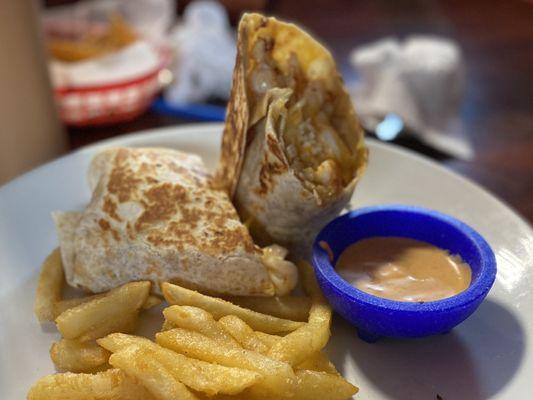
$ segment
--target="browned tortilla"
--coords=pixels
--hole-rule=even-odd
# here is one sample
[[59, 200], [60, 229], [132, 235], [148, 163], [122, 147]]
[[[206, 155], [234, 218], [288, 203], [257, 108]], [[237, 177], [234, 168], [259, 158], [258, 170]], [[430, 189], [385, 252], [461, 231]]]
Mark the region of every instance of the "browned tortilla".
[[231, 198], [235, 191], [244, 158], [244, 153], [247, 133], [249, 122], [249, 111], [245, 83], [245, 73], [246, 69], [245, 62], [242, 55], [246, 53], [247, 43], [246, 24], [239, 24], [239, 36], [243, 39], [238, 41], [238, 46], [236, 62], [233, 73], [231, 94], [226, 113], [224, 133], [222, 141], [220, 161], [214, 181], [216, 187], [227, 191]]
[[[162, 281], [176, 282], [188, 287], [210, 293], [241, 295], [274, 295], [281, 285], [286, 293], [294, 287], [295, 280], [286, 281], [294, 266], [279, 258], [267, 266], [263, 261], [263, 250], [255, 245], [247, 229], [241, 222], [226, 193], [210, 188], [210, 178], [200, 157], [168, 149], [138, 148], [116, 148], [101, 153], [93, 159], [89, 173], [93, 196], [87, 208], [81, 212], [58, 212], [54, 214], [67, 281], [70, 285], [93, 292], [102, 292], [131, 281], [152, 280], [156, 291]], [[281, 282], [275, 285], [271, 279]]]
[[[307, 249], [320, 228], [339, 213], [350, 199], [356, 184], [365, 169], [367, 158], [367, 151], [363, 141], [363, 133], [349, 97], [330, 53], [309, 35], [294, 25], [256, 14], [245, 14], [240, 22], [238, 32], [238, 50], [230, 102], [228, 106], [223, 138], [221, 157], [216, 176], [217, 184], [230, 194], [242, 219], [249, 224], [254, 238], [264, 244], [275, 242], [293, 249]], [[309, 178], [308, 167], [294, 158], [294, 145], [286, 141], [293, 138], [295, 132], [306, 124], [315, 124], [314, 120], [302, 118], [301, 126], [294, 122], [294, 107], [304, 102], [315, 87], [322, 97], [317, 114], [326, 115], [328, 126], [335, 130], [342, 145], [343, 156], [332, 161], [335, 166], [335, 174], [330, 174], [325, 183], [317, 183], [316, 174]], [[257, 91], [254, 75], [264, 65], [277, 79], [263, 92]], [[310, 136], [306, 151], [313, 152], [318, 136]], [[267, 56], [263, 59], [257, 57], [257, 45], [260, 41]], [[327, 143], [320, 148], [329, 151]], [[291, 136], [284, 136], [291, 129]], [[322, 112], [320, 107], [329, 111]]]

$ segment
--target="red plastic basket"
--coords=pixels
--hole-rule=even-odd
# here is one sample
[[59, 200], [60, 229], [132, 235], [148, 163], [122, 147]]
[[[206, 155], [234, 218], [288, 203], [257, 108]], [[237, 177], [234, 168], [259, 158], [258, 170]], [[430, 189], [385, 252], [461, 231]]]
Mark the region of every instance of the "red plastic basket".
[[159, 44], [157, 48], [161, 60], [158, 66], [150, 71], [133, 79], [114, 82], [110, 84], [68, 87], [55, 87], [55, 95], [61, 119], [69, 126], [92, 126], [116, 123], [133, 119], [143, 113], [149, 106], [163, 86], [160, 77], [161, 72], [170, 65], [171, 53], [169, 48]]

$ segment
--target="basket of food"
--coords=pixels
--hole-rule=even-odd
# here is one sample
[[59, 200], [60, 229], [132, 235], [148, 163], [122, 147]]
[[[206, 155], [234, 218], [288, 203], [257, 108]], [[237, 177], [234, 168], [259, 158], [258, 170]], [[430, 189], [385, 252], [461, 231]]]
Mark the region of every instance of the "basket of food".
[[169, 72], [167, 68], [171, 60], [171, 50], [167, 44], [159, 40], [147, 39], [135, 31], [120, 14], [111, 14], [107, 18], [94, 21], [70, 19], [61, 16], [47, 19], [44, 23], [47, 45], [50, 56], [50, 73], [60, 116], [64, 123], [71, 126], [89, 126], [116, 123], [132, 119], [144, 112], [167, 81]]

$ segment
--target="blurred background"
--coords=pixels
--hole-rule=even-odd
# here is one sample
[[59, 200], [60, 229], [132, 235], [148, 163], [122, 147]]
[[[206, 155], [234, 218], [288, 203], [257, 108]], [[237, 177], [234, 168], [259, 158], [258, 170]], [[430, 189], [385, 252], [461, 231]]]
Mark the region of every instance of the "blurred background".
[[76, 148], [110, 137], [153, 128], [208, 121], [223, 121], [235, 55], [236, 25], [243, 11], [256, 11], [297, 23], [322, 41], [333, 53], [368, 136], [419, 152], [480, 183], [509, 203], [528, 219], [533, 221], [533, 2], [523, 0], [308, 0], [304, 2], [284, 0], [84, 0], [80, 1], [60, 0], [0, 0], [0, 186], [33, 167]]

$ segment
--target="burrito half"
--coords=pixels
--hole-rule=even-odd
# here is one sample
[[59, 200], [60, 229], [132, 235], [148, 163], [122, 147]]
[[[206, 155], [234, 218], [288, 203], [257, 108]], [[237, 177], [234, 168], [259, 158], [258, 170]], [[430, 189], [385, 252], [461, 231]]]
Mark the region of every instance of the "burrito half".
[[89, 181], [94, 193], [90, 202], [84, 212], [54, 212], [67, 282], [72, 286], [95, 292], [105, 291], [130, 281], [149, 280], [155, 283], [156, 291], [161, 282], [169, 281], [209, 293], [222, 294], [270, 296], [276, 294], [287, 294], [296, 284], [296, 267], [284, 259], [286, 251], [277, 245], [262, 250], [255, 245], [247, 229], [241, 222], [226, 193], [210, 187], [210, 177], [199, 157], [168, 149], [117, 148], [105, 151], [94, 158], [89, 171]]
[[231, 97], [227, 112], [222, 145], [222, 151], [216, 180], [231, 196], [241, 217], [250, 225], [251, 232], [260, 243], [280, 243], [299, 252], [308, 250], [319, 229], [338, 214], [351, 198], [356, 184], [366, 167], [367, 153], [363, 140], [363, 134], [351, 102], [331, 55], [326, 49], [298, 27], [256, 14], [245, 14], [239, 24], [237, 57], [234, 72]]

